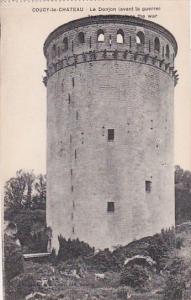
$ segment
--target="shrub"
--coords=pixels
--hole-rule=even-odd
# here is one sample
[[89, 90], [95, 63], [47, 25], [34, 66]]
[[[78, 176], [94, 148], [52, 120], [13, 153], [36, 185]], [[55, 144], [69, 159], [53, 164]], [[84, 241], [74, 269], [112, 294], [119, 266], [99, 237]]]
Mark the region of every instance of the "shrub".
[[10, 281], [13, 278], [19, 274], [21, 274], [23, 271], [23, 259], [22, 252], [21, 248], [12, 237], [8, 236], [5, 233], [4, 240], [4, 265], [5, 279], [6, 281]]
[[116, 291], [117, 297], [117, 299], [125, 299], [123, 300], [129, 299], [126, 297], [128, 297], [130, 293], [131, 293], [129, 288], [125, 287], [118, 287]]
[[99, 252], [89, 259], [86, 260], [89, 266], [90, 265], [93, 269], [95, 268], [97, 272], [99, 270], [100, 272], [113, 271], [117, 271], [119, 270], [119, 266], [118, 261], [116, 257], [109, 249], [105, 249], [105, 250]]
[[86, 257], [92, 255], [94, 252], [94, 248], [92, 248], [86, 243], [82, 241], [79, 241], [79, 239], [72, 240], [70, 239], [67, 240], [60, 235], [58, 238], [59, 242], [59, 248], [58, 255], [57, 257], [58, 261], [67, 261], [65, 260], [81, 257], [79, 256]]
[[45, 230], [46, 222], [46, 212], [43, 210], [38, 209], [34, 210], [26, 209], [22, 208], [24, 209], [7, 209], [5, 212], [5, 220], [8, 220], [16, 223], [18, 230], [18, 237], [20, 241], [22, 246], [25, 250], [25, 252], [38, 252], [45, 251], [46, 249], [47, 244], [46, 235], [44, 234]]
[[84, 275], [87, 271], [87, 266], [83, 258], [81, 257], [80, 257], [76, 259], [70, 259], [66, 261], [60, 262], [58, 263], [57, 268], [61, 273], [64, 272], [69, 272], [75, 269], [76, 270], [78, 275]]
[[124, 267], [121, 273], [121, 277], [120, 280], [121, 284], [124, 284], [129, 286], [133, 288], [137, 288], [141, 289], [147, 286], [147, 284], [149, 277], [149, 273], [146, 267], [145, 269], [143, 266], [134, 264], [135, 265], [127, 266], [129, 265], [124, 266]]
[[184, 238], [179, 236], [176, 238], [176, 249], [181, 249], [184, 244]]
[[167, 256], [169, 248], [168, 248], [167, 244], [161, 236], [162, 235], [156, 234], [158, 235], [153, 236], [153, 240], [151, 242], [148, 247], [148, 253], [151, 258], [155, 261], [156, 261], [158, 270], [162, 269], [164, 267], [163, 258]]
[[145, 237], [139, 240], [134, 241], [125, 246], [121, 246], [115, 250], [113, 251], [113, 255], [118, 258], [118, 262], [121, 266], [122, 267], [126, 258], [128, 258], [132, 257], [136, 255], [149, 256], [157, 263], [157, 269], [159, 270], [163, 269], [163, 268], [165, 264], [165, 260], [168, 256], [170, 250], [171, 250], [176, 246], [175, 231], [174, 229], [170, 229], [168, 230], [162, 230], [161, 234], [156, 234], [153, 236]]
[[172, 260], [171, 264], [169, 265], [167, 269], [169, 273], [164, 290], [164, 299], [167, 300], [182, 300], [182, 299], [186, 300], [190, 300], [191, 288], [191, 271], [190, 260], [188, 261], [183, 258], [178, 257], [174, 257]]
[[56, 264], [57, 260], [56, 252], [55, 248], [53, 248], [51, 253], [49, 257], [48, 256], [48, 260], [51, 264], [55, 265], [53, 264]]
[[10, 281], [10, 299], [14, 299], [16, 300], [21, 299], [32, 292], [34, 292], [36, 288], [36, 283], [34, 278], [32, 274], [28, 273], [29, 274], [23, 274], [19, 275]]
[[183, 293], [185, 289], [185, 283], [183, 280], [182, 275], [178, 274], [176, 275], [170, 275], [166, 283], [166, 285], [164, 295], [164, 299], [167, 300], [182, 300], [183, 298]]
[[46, 252], [47, 250], [48, 241], [48, 237], [46, 233], [46, 229], [44, 227], [44, 229], [31, 235], [30, 236], [29, 249], [30, 252]]

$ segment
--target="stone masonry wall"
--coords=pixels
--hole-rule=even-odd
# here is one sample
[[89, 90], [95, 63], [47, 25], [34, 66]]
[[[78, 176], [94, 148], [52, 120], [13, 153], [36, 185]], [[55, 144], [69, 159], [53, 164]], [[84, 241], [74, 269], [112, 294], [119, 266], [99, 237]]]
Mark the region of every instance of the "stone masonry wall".
[[[49, 71], [47, 86], [48, 103], [47, 110], [47, 224], [53, 228], [53, 247], [58, 248], [57, 236], [61, 234], [67, 238], [79, 238], [98, 248], [111, 247], [118, 244], [126, 244], [134, 239], [153, 234], [164, 228], [173, 226], [174, 222], [173, 133], [173, 98], [175, 78], [173, 73], [174, 59], [174, 47], [169, 44], [170, 50], [170, 57], [161, 63], [163, 59], [162, 47], [169, 43], [165, 37], [160, 36], [161, 50], [157, 57], [153, 47], [153, 41], [156, 36], [155, 32], [147, 29], [120, 24], [110, 24], [106, 27], [102, 24], [73, 29], [50, 43], [47, 51]], [[51, 66], [52, 62], [51, 50], [54, 44], [59, 45], [67, 33], [69, 40], [68, 56], [81, 55], [75, 64], [68, 62], [59, 69]], [[144, 47], [136, 44], [135, 36], [138, 31], [144, 31], [145, 41]], [[119, 28], [125, 32], [123, 44], [116, 44], [116, 34]], [[102, 27], [105, 31], [105, 41], [98, 44], [96, 32]], [[79, 47], [76, 37], [80, 31], [85, 32], [85, 43]], [[90, 35], [91, 37], [91, 50], [96, 52], [96, 58], [90, 60], [88, 55]], [[108, 129], [114, 129], [114, 141], [108, 141]], [[114, 212], [108, 212], [108, 202], [114, 202]], [[132, 48], [125, 58], [124, 50]], [[146, 181], [149, 186], [150, 191], [146, 191]], [[56, 55], [53, 59], [55, 64], [58, 58]], [[111, 34], [111, 46], [108, 41]], [[73, 40], [73, 52], [70, 48]], [[131, 34], [131, 48], [129, 43]], [[149, 57], [145, 56], [149, 51]]]

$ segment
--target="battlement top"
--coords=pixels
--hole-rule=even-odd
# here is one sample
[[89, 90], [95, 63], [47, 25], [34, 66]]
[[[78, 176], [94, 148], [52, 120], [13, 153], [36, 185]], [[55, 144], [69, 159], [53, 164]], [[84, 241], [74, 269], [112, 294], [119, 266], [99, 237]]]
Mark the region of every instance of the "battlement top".
[[57, 38], [58, 37], [62, 34], [76, 28], [96, 24], [105, 24], [112, 23], [130, 25], [139, 26], [157, 32], [157, 33], [166, 37], [172, 45], [176, 56], [178, 48], [176, 40], [172, 34], [167, 29], [160, 25], [154, 22], [140, 18], [132, 16], [124, 15], [98, 15], [96, 16], [92, 16], [78, 19], [74, 20], [62, 25], [57, 28], [52, 32], [49, 34], [44, 44], [44, 53], [46, 53], [46, 50], [52, 40]]

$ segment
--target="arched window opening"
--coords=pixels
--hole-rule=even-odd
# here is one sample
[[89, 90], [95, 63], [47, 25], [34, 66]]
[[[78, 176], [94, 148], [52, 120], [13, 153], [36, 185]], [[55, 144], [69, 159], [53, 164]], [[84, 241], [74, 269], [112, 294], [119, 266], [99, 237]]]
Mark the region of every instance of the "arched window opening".
[[56, 47], [55, 43], [52, 47], [52, 57], [53, 59], [56, 55]]
[[122, 44], [124, 43], [124, 34], [123, 30], [119, 29], [117, 32], [117, 43]]
[[154, 49], [155, 51], [160, 52], [160, 41], [158, 37], [156, 37], [154, 41]]
[[137, 33], [136, 37], [136, 41], [137, 45], [144, 45], [145, 43], [145, 38], [144, 33], [140, 31], [140, 32]]
[[99, 29], [101, 30], [98, 30], [97, 35], [97, 41], [100, 42], [104, 42], [104, 38], [105, 39], [103, 30]]
[[66, 51], [68, 50], [68, 39], [66, 36], [63, 40], [63, 44], [64, 46], [63, 50]]
[[170, 52], [169, 45], [166, 45], [166, 56], [169, 60], [170, 54]]
[[78, 36], [79, 41], [81, 44], [85, 43], [85, 36], [83, 32], [80, 32]]

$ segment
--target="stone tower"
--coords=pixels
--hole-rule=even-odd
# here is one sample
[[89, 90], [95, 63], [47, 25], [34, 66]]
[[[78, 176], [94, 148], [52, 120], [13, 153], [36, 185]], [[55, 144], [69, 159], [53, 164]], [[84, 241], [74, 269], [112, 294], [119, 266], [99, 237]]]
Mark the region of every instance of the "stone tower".
[[173, 226], [175, 221], [174, 194], [173, 134], [174, 129], [173, 118], [173, 107], [174, 87], [178, 80], [177, 72], [174, 68], [174, 60], [177, 53], [177, 42], [170, 32], [161, 26], [149, 21], [130, 16], [114, 15], [101, 15], [75, 20], [63, 25], [54, 30], [47, 38], [44, 45], [44, 53], [47, 60], [47, 76], [43, 79], [47, 89], [47, 223], [53, 230], [52, 246], [58, 249], [58, 234], [68, 238], [78, 238], [98, 248], [111, 247], [118, 244], [124, 245], [133, 240], [159, 232], [163, 228]]

